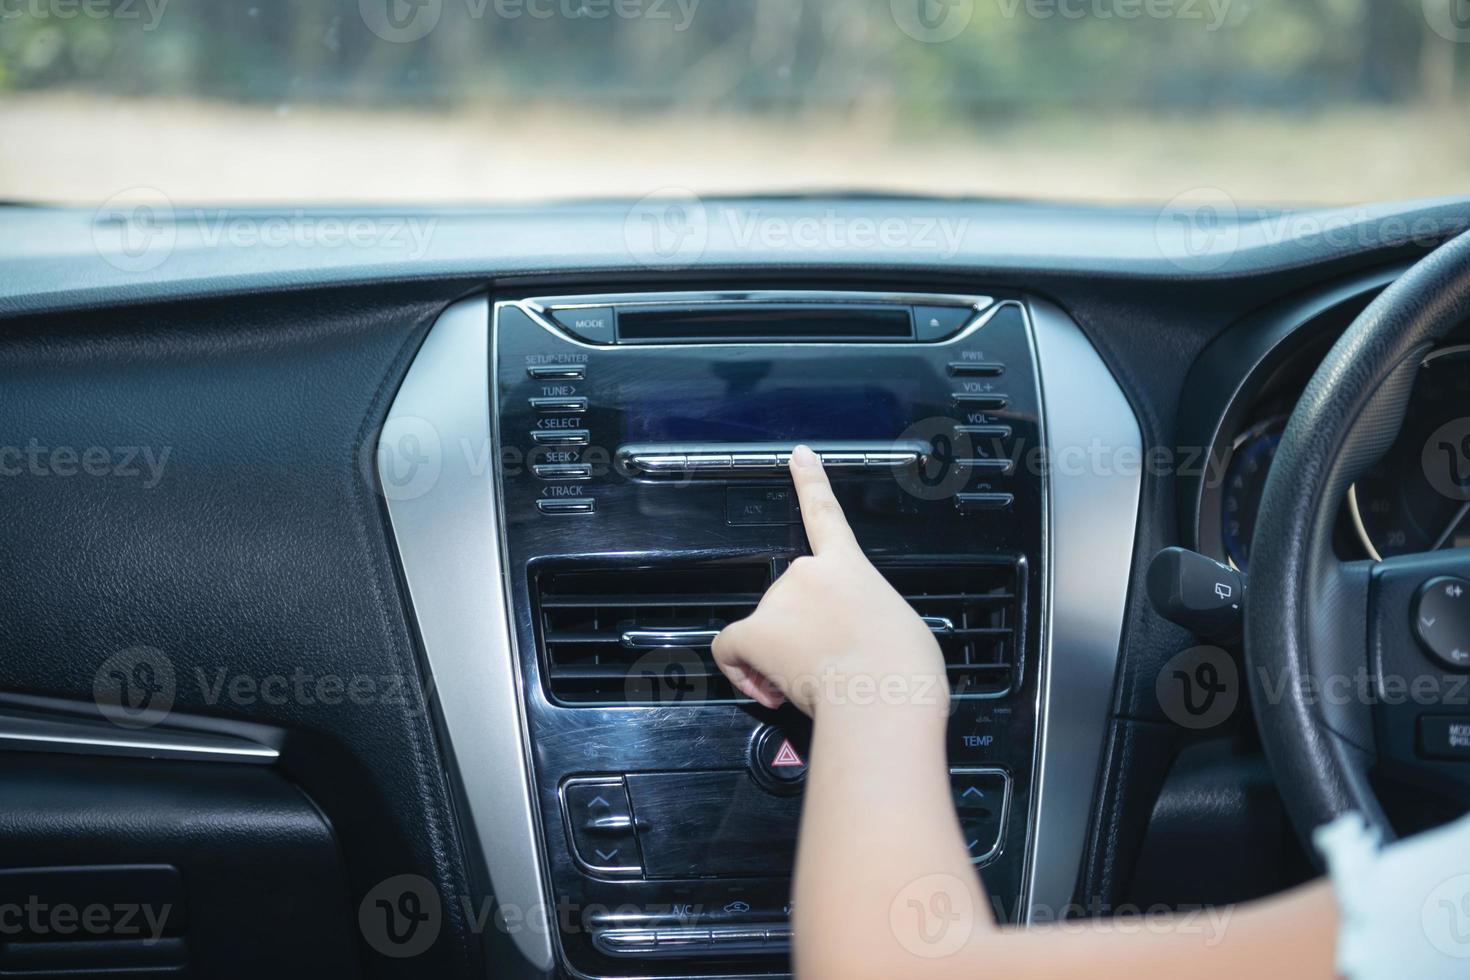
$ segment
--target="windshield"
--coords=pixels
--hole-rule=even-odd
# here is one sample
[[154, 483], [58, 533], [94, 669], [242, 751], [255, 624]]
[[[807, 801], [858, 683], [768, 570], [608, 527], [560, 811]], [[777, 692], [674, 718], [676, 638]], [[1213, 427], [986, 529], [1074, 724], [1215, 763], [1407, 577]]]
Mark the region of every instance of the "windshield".
[[676, 189], [703, 195], [833, 192], [1152, 202], [1211, 187], [1245, 202], [1340, 203], [1461, 193], [1470, 188], [1470, 134], [1463, 94], [1470, 69], [1470, 4], [1462, 0], [183, 0], [0, 0], [0, 198], [16, 201], [95, 203], [125, 191], [150, 187], [179, 202], [447, 202], [630, 198]]

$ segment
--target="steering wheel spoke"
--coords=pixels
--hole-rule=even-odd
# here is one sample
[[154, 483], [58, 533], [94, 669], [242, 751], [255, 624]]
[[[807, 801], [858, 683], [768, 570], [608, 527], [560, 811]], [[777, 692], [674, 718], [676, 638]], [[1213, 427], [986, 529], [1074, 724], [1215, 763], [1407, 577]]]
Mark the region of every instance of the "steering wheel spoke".
[[1470, 547], [1398, 557], [1375, 565], [1372, 572], [1370, 635], [1374, 719], [1381, 775], [1422, 784], [1435, 790], [1470, 799]]

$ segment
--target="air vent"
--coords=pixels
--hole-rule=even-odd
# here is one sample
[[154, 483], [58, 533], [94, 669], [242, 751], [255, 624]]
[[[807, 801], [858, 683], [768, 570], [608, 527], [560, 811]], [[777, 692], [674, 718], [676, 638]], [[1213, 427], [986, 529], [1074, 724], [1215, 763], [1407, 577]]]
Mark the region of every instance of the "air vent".
[[[677, 704], [735, 700], [736, 695], [713, 663], [709, 644], [726, 624], [750, 614], [771, 580], [768, 564], [637, 567], [544, 571], [536, 576], [537, 604], [546, 686], [553, 699], [564, 704]], [[972, 562], [961, 563], [885, 564], [879, 570], [927, 622], [944, 652], [952, 691], [956, 697], [1001, 697], [1017, 684], [1021, 637], [1021, 569], [1015, 562]]]
[[929, 625], [944, 653], [952, 694], [957, 697], [999, 697], [1008, 693], [1017, 681], [1020, 649], [1020, 567], [1012, 562], [1001, 563], [886, 565], [878, 569]]
[[736, 694], [712, 662], [710, 643], [724, 625], [751, 614], [770, 581], [769, 564], [756, 564], [548, 571], [536, 577], [546, 684], [554, 700], [574, 704], [665, 704], [732, 700]]

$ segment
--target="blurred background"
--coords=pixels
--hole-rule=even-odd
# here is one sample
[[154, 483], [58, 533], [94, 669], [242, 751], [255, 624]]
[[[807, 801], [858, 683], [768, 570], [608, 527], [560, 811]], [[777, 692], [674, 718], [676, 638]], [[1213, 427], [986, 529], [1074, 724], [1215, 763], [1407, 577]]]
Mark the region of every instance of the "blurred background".
[[838, 191], [1149, 202], [1209, 186], [1249, 202], [1333, 203], [1470, 193], [1470, 0], [255, 0], [0, 0], [0, 200], [91, 204], [136, 187], [156, 188], [177, 202], [405, 202], [637, 197], [668, 187], [703, 194]]

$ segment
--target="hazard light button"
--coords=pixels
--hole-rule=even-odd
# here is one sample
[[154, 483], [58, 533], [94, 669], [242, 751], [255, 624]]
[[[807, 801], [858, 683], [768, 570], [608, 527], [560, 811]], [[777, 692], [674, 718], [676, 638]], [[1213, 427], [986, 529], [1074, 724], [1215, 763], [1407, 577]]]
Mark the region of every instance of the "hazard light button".
[[774, 726], [767, 726], [759, 732], [752, 745], [752, 766], [758, 777], [771, 788], [792, 790], [799, 787], [804, 780], [807, 772], [807, 755], [809, 740], [796, 734], [789, 734], [782, 729]]

